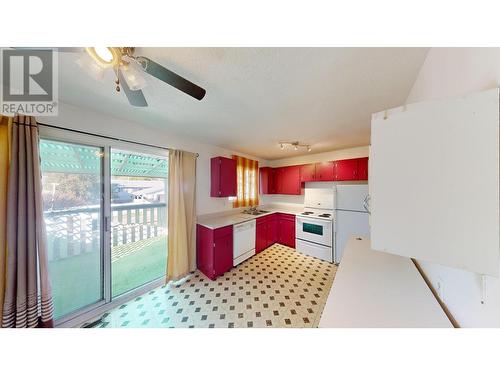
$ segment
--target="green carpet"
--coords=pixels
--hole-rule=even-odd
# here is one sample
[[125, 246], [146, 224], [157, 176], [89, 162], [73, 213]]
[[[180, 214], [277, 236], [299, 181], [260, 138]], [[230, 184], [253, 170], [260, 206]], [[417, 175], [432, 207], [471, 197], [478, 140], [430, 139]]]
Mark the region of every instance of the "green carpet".
[[[102, 299], [101, 266], [101, 258], [98, 252], [78, 255], [55, 261], [49, 262], [49, 270], [51, 279], [56, 319], [76, 310], [98, 301]], [[139, 246], [140, 242], [133, 243], [137, 250], [112, 262], [112, 297], [118, 296], [123, 293], [141, 286], [164, 275], [166, 267], [166, 258], [167, 240], [165, 235], [152, 243], [148, 243], [143, 247]], [[113, 251], [119, 250], [116, 247]]]
[[164, 236], [153, 243], [146, 246], [141, 249], [119, 259], [112, 263], [112, 296], [114, 297], [165, 275], [166, 269], [166, 255], [167, 243], [166, 236]]

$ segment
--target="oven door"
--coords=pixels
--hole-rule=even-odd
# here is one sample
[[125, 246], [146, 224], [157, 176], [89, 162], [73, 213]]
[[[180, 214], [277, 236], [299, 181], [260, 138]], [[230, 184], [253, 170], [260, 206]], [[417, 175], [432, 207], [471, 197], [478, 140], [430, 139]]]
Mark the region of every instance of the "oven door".
[[326, 246], [332, 246], [332, 240], [333, 232], [332, 227], [334, 222], [330, 220], [325, 220], [313, 218], [307, 218], [296, 216], [296, 238], [299, 239], [308, 241]]

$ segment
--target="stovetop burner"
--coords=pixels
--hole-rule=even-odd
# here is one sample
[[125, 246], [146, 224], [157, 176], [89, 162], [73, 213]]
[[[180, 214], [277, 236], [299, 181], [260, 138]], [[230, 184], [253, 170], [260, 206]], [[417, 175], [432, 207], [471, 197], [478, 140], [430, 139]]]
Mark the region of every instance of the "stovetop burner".
[[309, 210], [307, 210], [299, 214], [300, 216], [310, 218], [314, 218], [326, 220], [333, 220], [333, 213], [325, 210], [313, 210], [309, 208]]

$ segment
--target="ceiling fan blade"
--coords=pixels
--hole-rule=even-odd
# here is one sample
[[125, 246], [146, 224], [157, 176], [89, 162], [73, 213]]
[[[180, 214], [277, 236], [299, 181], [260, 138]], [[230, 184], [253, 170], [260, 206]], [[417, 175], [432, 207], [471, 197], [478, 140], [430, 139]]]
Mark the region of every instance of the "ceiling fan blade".
[[155, 77], [161, 80], [183, 92], [199, 100], [203, 99], [206, 93], [206, 90], [182, 77], [159, 64], [150, 59], [146, 57], [141, 56], [136, 58], [136, 59], [146, 72]]
[[121, 71], [119, 69], [118, 72], [118, 76], [121, 88], [122, 88], [129, 102], [132, 106], [139, 107], [147, 107], [148, 105], [145, 98], [143, 93], [142, 90], [131, 90], [127, 84], [127, 83]]

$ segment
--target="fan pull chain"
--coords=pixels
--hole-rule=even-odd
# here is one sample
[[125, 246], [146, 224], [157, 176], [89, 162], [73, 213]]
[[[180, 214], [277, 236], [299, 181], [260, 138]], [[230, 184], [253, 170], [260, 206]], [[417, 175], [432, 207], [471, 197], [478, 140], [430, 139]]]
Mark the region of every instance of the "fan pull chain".
[[121, 88], [120, 90], [120, 82], [118, 72], [119, 67], [116, 67], [116, 77], [117, 77], [115, 81], [116, 87], [116, 91], [119, 92], [120, 92]]

